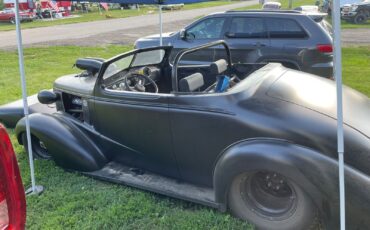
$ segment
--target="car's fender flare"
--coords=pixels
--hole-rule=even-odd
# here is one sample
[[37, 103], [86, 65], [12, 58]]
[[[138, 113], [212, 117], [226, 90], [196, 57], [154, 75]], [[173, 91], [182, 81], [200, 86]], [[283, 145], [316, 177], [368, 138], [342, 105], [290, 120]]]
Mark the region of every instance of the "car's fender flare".
[[337, 216], [336, 207], [331, 207], [332, 200], [337, 199], [338, 194], [337, 177], [338, 169], [336, 161], [316, 151], [284, 140], [264, 138], [250, 139], [238, 142], [230, 146], [220, 155], [214, 168], [214, 175], [213, 180], [215, 192], [215, 199], [217, 203], [224, 204], [224, 210], [227, 206], [227, 198], [228, 190], [233, 179], [242, 172], [251, 172], [264, 170], [269, 171], [275, 171], [280, 173], [292, 180], [302, 187], [312, 199], [323, 215], [323, 218], [332, 220]]
[[[76, 125], [66, 119], [63, 119], [63, 116], [59, 116], [48, 114], [37, 113], [29, 115], [29, 119], [31, 134], [43, 142], [55, 162], [64, 168], [81, 171], [95, 171], [101, 169], [108, 161], [106, 157], [95, 143], [98, 141], [92, 139]], [[26, 131], [26, 122], [24, 117], [17, 124], [15, 130], [19, 143], [22, 144], [22, 136]]]

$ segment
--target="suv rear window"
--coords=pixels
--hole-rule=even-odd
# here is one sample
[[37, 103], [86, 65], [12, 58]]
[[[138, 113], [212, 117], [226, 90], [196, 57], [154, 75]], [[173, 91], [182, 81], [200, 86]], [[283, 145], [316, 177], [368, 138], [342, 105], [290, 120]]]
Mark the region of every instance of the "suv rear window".
[[327, 20], [322, 20], [322, 21], [318, 23], [331, 35], [333, 35], [333, 32], [331, 24], [326, 21]]
[[263, 18], [258, 18], [240, 17], [236, 17], [238, 18], [233, 18], [231, 24], [230, 29], [228, 35], [229, 37], [238, 38], [267, 38], [267, 33], [264, 24]]
[[306, 32], [305, 32], [299, 24], [294, 20], [289, 19], [271, 18], [267, 18], [266, 20], [266, 24], [268, 29], [270, 38], [306, 38], [307, 36]]

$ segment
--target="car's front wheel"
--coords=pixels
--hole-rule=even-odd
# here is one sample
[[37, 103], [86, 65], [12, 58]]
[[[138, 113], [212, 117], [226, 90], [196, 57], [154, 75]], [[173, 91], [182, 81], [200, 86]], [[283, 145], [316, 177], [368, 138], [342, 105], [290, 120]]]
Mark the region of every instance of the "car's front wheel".
[[[40, 139], [35, 136], [31, 135], [31, 142], [33, 154], [34, 158], [43, 159], [51, 159], [51, 155], [49, 154], [47, 149], [45, 145]], [[22, 133], [22, 142], [25, 149], [28, 154], [28, 147], [27, 140], [25, 132], [23, 135]]]
[[280, 174], [275, 172], [261, 171], [262, 172], [246, 173], [241, 174], [234, 179], [229, 190], [228, 200], [229, 208], [234, 215], [255, 225], [259, 229], [279, 230], [300, 229], [318, 229], [320, 225], [317, 209], [309, 197], [297, 184]]

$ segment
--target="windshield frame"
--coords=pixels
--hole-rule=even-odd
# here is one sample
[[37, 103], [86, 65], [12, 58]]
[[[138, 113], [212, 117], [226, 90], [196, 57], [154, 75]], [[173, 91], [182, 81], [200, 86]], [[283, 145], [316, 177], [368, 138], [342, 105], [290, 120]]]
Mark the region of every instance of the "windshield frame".
[[[165, 52], [162, 59], [159, 63], [153, 65], [163, 66], [167, 63], [168, 65], [168, 59], [172, 50], [173, 46], [160, 46], [156, 47], [152, 47], [141, 49], [135, 49], [125, 53], [122, 53], [111, 58], [105, 61], [102, 65], [98, 74], [97, 87], [104, 84], [104, 80], [108, 78], [104, 79], [104, 75], [109, 65], [113, 63], [131, 55], [133, 55], [133, 57], [128, 67], [125, 69], [120, 70], [120, 71], [124, 70], [128, 70], [132, 68], [132, 64], [134, 61], [136, 54], [150, 51], [155, 50], [164, 50]], [[133, 68], [137, 68], [150, 65], [151, 64], [145, 64], [147, 65], [136, 66]]]

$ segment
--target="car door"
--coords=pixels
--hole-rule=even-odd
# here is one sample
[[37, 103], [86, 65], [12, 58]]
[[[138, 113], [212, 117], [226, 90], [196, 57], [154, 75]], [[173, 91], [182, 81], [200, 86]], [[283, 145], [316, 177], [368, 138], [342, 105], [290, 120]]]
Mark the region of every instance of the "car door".
[[[266, 26], [263, 17], [251, 17], [237, 16], [232, 18], [229, 26], [225, 34], [226, 36], [225, 40], [229, 44], [231, 51], [232, 55], [232, 59], [234, 63], [256, 63], [264, 56], [269, 52], [270, 44], [267, 34]], [[221, 55], [217, 55], [220, 59]]]
[[[110, 157], [113, 161], [137, 167], [165, 175], [174, 177], [178, 177], [177, 165], [173, 154], [172, 147], [171, 132], [169, 123], [168, 102], [168, 94], [124, 91], [122, 90], [110, 90], [104, 87], [106, 83], [117, 71], [117, 66], [119, 71], [125, 71], [134, 69], [139, 67], [133, 67], [133, 63], [138, 62], [139, 56], [136, 52], [140, 52], [141, 64], [150, 64], [153, 57], [153, 47], [150, 51], [137, 51], [114, 59], [105, 63], [102, 69], [106, 69], [105, 73], [100, 76], [95, 89], [95, 93], [93, 115], [93, 123], [97, 131], [108, 144], [105, 145], [109, 152]], [[111, 71], [109, 75], [104, 74]], [[168, 56], [169, 51], [164, 55]]]
[[[173, 60], [175, 56], [180, 50], [197, 46], [221, 39], [223, 39], [226, 22], [227, 21], [226, 17], [208, 17], [204, 19], [194, 23], [189, 26], [185, 29], [185, 37], [181, 38], [180, 33], [178, 38], [174, 40], [174, 49], [171, 55], [171, 60]], [[207, 62], [215, 60], [214, 56], [215, 54], [215, 48], [209, 48], [211, 49], [206, 49], [187, 55], [182, 59], [182, 63], [186, 63], [190, 62], [192, 64], [197, 63], [195, 64]]]
[[247, 129], [241, 129], [241, 124], [237, 122], [233, 118], [234, 114], [232, 110], [230, 97], [219, 94], [185, 94], [181, 94], [176, 94], [169, 98], [169, 108], [174, 149], [182, 178], [187, 181], [208, 186], [212, 186], [213, 175], [215, 164], [219, 155], [228, 146], [241, 138]]
[[298, 69], [306, 64], [301, 61], [305, 58], [303, 55], [308, 52], [304, 52], [309, 49], [316, 49], [316, 44], [312, 44], [312, 42], [308, 38], [308, 34], [305, 30], [296, 20], [289, 18], [279, 18], [269, 17], [265, 18], [271, 44], [268, 59], [272, 61], [279, 60], [279, 62], [283, 62], [287, 67]]

